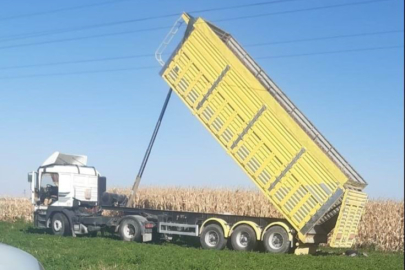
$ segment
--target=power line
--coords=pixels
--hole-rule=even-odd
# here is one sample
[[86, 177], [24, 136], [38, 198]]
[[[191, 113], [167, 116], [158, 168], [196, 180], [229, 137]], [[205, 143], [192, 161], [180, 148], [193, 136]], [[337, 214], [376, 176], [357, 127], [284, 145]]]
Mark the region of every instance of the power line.
[[331, 9], [343, 7], [360, 5], [369, 4], [378, 2], [382, 2], [393, 1], [391, 0], [368, 0], [370, 1], [354, 2], [352, 3], [338, 4], [326, 6], [307, 8], [294, 10], [277, 12], [265, 13], [261, 14], [251, 15], [241, 16], [232, 18], [220, 19], [212, 22], [218, 22], [231, 21], [244, 19], [248, 19], [261, 17], [265, 17], [275, 15], [277, 15], [295, 13], [310, 11], [329, 9]]
[[[248, 19], [258, 17], [277, 15], [292, 13], [304, 12], [317, 10], [338, 8], [350, 6], [369, 4], [371, 3], [393, 1], [391, 0], [371, 0], [367, 1], [357, 2], [352, 3], [333, 5], [318, 7], [286, 11], [261, 14], [256, 15], [242, 16], [231, 18], [222, 19], [216, 20], [211, 21], [213, 22], [218, 22], [239, 20]], [[149, 28], [131, 31], [117, 32], [113, 33], [88, 36], [74, 38], [70, 38], [55, 40], [38, 42], [28, 43], [23, 44], [11, 45], [0, 47], [0, 49], [6, 49], [39, 45], [69, 41], [88, 39], [101, 37], [121, 35], [126, 34], [139, 32], [143, 32], [154, 31], [164, 29], [168, 29], [171, 27], [157, 27], [153, 28]], [[295, 0], [285, 0], [280, 2], [291, 1], [297, 1]], [[275, 1], [270, 2], [275, 4]], [[225, 7], [221, 8], [224, 9]]]
[[[125, 71], [143, 70], [152, 69], [157, 69], [159, 66], [140, 66], [142, 67], [128, 68], [114, 69], [100, 70], [82, 71], [74, 72], [58, 73], [36, 74], [31, 74], [19, 76], [14, 76], [0, 77], [0, 80], [13, 79], [27, 78], [42, 77], [63, 76], [68, 75], [78, 75], [82, 74], [103, 73]], [[255, 59], [259, 60], [281, 58], [287, 58], [307, 56], [323, 55], [332, 54], [352, 53], [361, 52], [381, 50], [390, 49], [404, 48], [404, 45], [400, 45], [396, 46], [373, 47], [343, 50], [330, 51], [299, 54], [295, 54], [274, 56], [268, 56], [256, 57]]]
[[100, 34], [87, 36], [72, 38], [68, 38], [53, 40], [48, 41], [36, 42], [22, 44], [12, 45], [0, 47], [0, 51], [2, 49], [6, 49], [22, 47], [27, 47], [37, 45], [42, 45], [46, 44], [59, 43], [69, 41], [73, 41], [89, 39], [96, 38], [114, 36], [130, 34], [144, 32], [149, 32], [167, 29], [171, 29], [171, 27], [163, 26], [165, 27], [159, 27], [142, 29], [126, 31], [103, 34]]
[[[57, 29], [52, 30], [29, 33], [13, 35], [12, 36], [0, 37], [1, 41], [6, 41], [17, 40], [35, 37], [52, 35], [53, 34], [65, 33], [104, 27], [113, 26], [124, 24], [133, 23], [144, 21], [152, 20], [161, 19], [180, 16], [182, 14], [177, 12], [176, 13], [172, 13], [154, 16], [125, 20], [118, 21], [91, 25], [73, 28]], [[283, 3], [287, 2], [300, 1], [304, 0], [274, 0], [272, 1], [260, 2], [254, 3], [222, 7], [203, 9], [191, 11], [188, 13], [205, 13], [217, 11], [237, 9], [249, 7], [253, 7], [267, 5]]]
[[397, 33], [404, 33], [404, 30], [393, 30], [391, 31], [387, 31], [373, 32], [363, 33], [353, 34], [339, 35], [322, 37], [308, 38], [304, 39], [300, 39], [281, 41], [265, 42], [245, 45], [244, 47], [254, 47], [272, 45], [295, 43], [317, 41], [335, 39], [344, 38], [359, 37], [368, 36], [381, 35]]
[[[134, 55], [111, 57], [99, 58], [79, 60], [69, 61], [56, 62], [35, 64], [22, 65], [16, 66], [12, 66], [0, 67], [0, 70], [5, 70], [16, 69], [37, 67], [50, 66], [73, 64], [86, 63], [107, 61], [120, 60], [140, 58], [147, 57], [153, 57], [155, 54], [137, 54], [139, 55]], [[321, 37], [316, 37], [312, 38], [291, 40], [270, 42], [258, 43], [245, 45], [244, 47], [249, 47], [264, 46], [282, 44], [291, 43], [295, 43], [313, 41], [317, 41], [333, 39], [344, 38], [359, 37], [364, 36], [381, 35], [395, 33], [403, 33], [405, 30], [389, 30], [391, 31], [386, 31], [372, 32], [352, 34]]]
[[51, 77], [56, 76], [77, 75], [85, 74], [102, 73], [116, 72], [123, 71], [132, 71], [141, 70], [154, 69], [158, 69], [158, 67], [156, 66], [142, 66], [140, 67], [129, 68], [113, 69], [98, 70], [84, 71], [71, 72], [59, 73], [37, 74], [33, 74], [18, 76], [14, 76], [0, 77], [0, 80], [11, 79], [29, 78], [40, 77]]
[[113, 4], [121, 2], [129, 1], [131, 0], [117, 0], [113, 1], [109, 1], [91, 4], [84, 5], [72, 7], [63, 8], [46, 11], [39, 12], [26, 14], [16, 15], [12, 15], [14, 16], [0, 18], [0, 21], [3, 21], [17, 19], [42, 15], [50, 14], [68, 11], [81, 9], [99, 6], [104, 5]]
[[381, 47], [361, 48], [357, 49], [341, 50], [332, 51], [316, 52], [311, 53], [293, 54], [286, 55], [272, 56], [268, 56], [256, 57], [255, 59], [261, 60], [262, 59], [266, 59], [287, 58], [297, 57], [308, 56], [323, 55], [332, 54], [336, 54], [347, 53], [360, 52], [371, 51], [382, 50], [391, 49], [404, 48], [404, 45], [399, 45], [397, 46], [387, 46]]
[[48, 66], [53, 66], [71, 64], [87, 63], [98, 62], [106, 61], [119, 60], [131, 59], [148, 57], [152, 57], [155, 55], [153, 54], [142, 54], [138, 55], [122, 56], [114, 57], [100, 58], [71, 61], [55, 62], [50, 63], [34, 64], [16, 66], [0, 67], [0, 70], [18, 69], [23, 68], [41, 67]]
[[175, 14], [171, 14], [160, 16], [156, 16], [145, 18], [130, 20], [112, 23], [109, 23], [97, 24], [89, 26], [74, 28], [69, 28], [52, 30], [30, 33], [20, 34], [9, 36], [4, 37], [0, 37], [0, 42], [18, 40], [36, 37], [45, 36], [64, 33], [79, 31], [104, 27], [117, 25], [127, 23], [158, 19], [168, 18], [170, 17], [179, 16], [178, 12]]

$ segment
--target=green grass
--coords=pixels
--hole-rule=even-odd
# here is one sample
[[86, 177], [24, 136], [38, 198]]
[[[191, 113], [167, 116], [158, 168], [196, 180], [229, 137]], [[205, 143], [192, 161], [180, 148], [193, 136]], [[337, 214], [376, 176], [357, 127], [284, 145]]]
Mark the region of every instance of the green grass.
[[155, 244], [141, 244], [130, 242], [124, 242], [111, 236], [91, 238], [87, 237], [59, 237], [47, 234], [42, 231], [32, 229], [31, 224], [21, 222], [12, 224], [10, 223], [0, 222], [0, 242], [20, 248], [34, 255], [44, 266], [46, 270], [55, 269], [228, 269], [275, 269], [279, 270], [288, 269], [306, 269], [310, 270], [323, 269], [343, 270], [348, 269], [403, 269], [404, 262], [403, 253], [380, 253], [372, 251], [368, 252], [368, 257], [361, 256], [351, 257], [340, 255], [342, 250], [335, 250], [334, 254], [297, 256], [295, 255], [275, 255], [258, 252], [249, 252], [245, 253], [228, 250], [219, 251], [203, 250], [197, 247], [183, 245], [179, 243], [175, 244], [164, 243], [159, 245]]

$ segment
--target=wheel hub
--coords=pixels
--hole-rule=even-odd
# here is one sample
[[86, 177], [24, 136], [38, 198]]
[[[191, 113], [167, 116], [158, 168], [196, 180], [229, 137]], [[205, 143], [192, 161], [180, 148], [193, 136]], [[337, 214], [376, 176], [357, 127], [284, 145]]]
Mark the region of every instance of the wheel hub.
[[56, 231], [60, 231], [62, 227], [62, 222], [59, 220], [55, 220], [53, 224], [54, 230]]
[[218, 244], [219, 236], [216, 231], [211, 231], [207, 233], [205, 237], [205, 242], [206, 242], [208, 246], [213, 247], [214, 247]]
[[283, 238], [281, 234], [277, 233], [273, 233], [269, 238], [269, 244], [272, 249], [280, 249], [283, 245]]
[[133, 237], [135, 234], [135, 229], [131, 224], [130, 226], [129, 224], [125, 226], [124, 231], [124, 235], [129, 238]]
[[249, 242], [249, 237], [248, 233], [244, 232], [240, 232], [242, 233], [238, 233], [237, 238], [236, 237], [237, 243], [238, 245], [243, 247], [247, 247]]

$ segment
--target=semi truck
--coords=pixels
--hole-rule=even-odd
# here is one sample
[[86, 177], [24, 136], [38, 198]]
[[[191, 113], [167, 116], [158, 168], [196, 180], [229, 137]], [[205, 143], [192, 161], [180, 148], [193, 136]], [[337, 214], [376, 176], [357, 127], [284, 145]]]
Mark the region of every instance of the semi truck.
[[[254, 250], [260, 242], [267, 252], [304, 254], [313, 253], [320, 243], [326, 243], [331, 233], [330, 247], [350, 248], [354, 242], [368, 196], [362, 191], [368, 184], [326, 139], [230, 34], [202, 18], [194, 18], [185, 12], [175, 23], [156, 52], [156, 59], [163, 66], [160, 74], [170, 87], [166, 100], [134, 185], [130, 198], [106, 192], [106, 179], [93, 167], [87, 167], [87, 156], [68, 155], [57, 152], [47, 159], [38, 170], [28, 174], [31, 187], [35, 226], [52, 229], [53, 233], [61, 235], [94, 234], [98, 231], [107, 231], [118, 233], [124, 241], [146, 242], [158, 239], [169, 239], [173, 236], [199, 237], [202, 247], [206, 249], [222, 249], [229, 243], [233, 249], [244, 251]], [[139, 184], [172, 91], [178, 96], [193, 114], [276, 208], [285, 218], [258, 217], [136, 208], [130, 204]], [[185, 32], [178, 45], [167, 60], [163, 60], [164, 53], [184, 22], [187, 26]], [[117, 210], [121, 215], [113, 217], [102, 216], [102, 210]], [[44, 185], [44, 177], [48, 177], [53, 182]]]

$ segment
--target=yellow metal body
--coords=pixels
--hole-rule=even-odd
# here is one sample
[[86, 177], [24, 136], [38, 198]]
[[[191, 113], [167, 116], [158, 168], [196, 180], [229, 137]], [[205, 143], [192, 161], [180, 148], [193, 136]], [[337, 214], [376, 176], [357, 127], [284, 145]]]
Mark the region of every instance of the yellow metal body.
[[286, 224], [282, 222], [275, 222], [268, 224], [264, 229], [263, 231], [262, 229], [262, 234], [260, 240], [263, 240], [264, 235], [269, 228], [275, 226], [279, 226], [285, 229], [288, 233], [289, 237], [289, 241], [293, 241], [293, 234], [291, 232], [291, 228]]
[[240, 225], [247, 225], [251, 227], [255, 232], [257, 240], [261, 240], [262, 229], [261, 229], [259, 225], [258, 226], [255, 222], [249, 221], [239, 221], [232, 226], [228, 236], [229, 238], [232, 233], [233, 233], [234, 229]]
[[218, 218], [210, 218], [206, 220], [205, 220], [201, 226], [200, 231], [199, 233], [201, 234], [205, 226], [208, 224], [214, 223], [220, 225], [222, 228], [224, 233], [224, 237], [227, 238], [229, 237], [230, 233], [230, 227], [225, 220]]
[[333, 247], [351, 247], [355, 242], [355, 238], [357, 234], [358, 226], [361, 220], [361, 216], [363, 215], [366, 202], [367, 202], [367, 196], [365, 193], [353, 190], [348, 189], [345, 193], [336, 225], [334, 231], [330, 245]]
[[318, 247], [318, 245], [314, 244], [301, 244], [303, 245], [299, 245], [294, 251], [294, 254], [297, 255], [302, 255], [315, 254]]
[[[305, 242], [305, 235], [320, 218], [319, 211], [327, 211], [326, 205], [330, 205], [335, 193], [343, 194], [348, 178], [278, 102], [219, 37], [208, 23], [199, 17], [194, 23], [191, 30], [163, 69], [162, 77], [212, 135], [264, 194], [285, 217], [297, 232], [301, 241]], [[186, 22], [190, 24], [190, 17], [183, 16]]]

